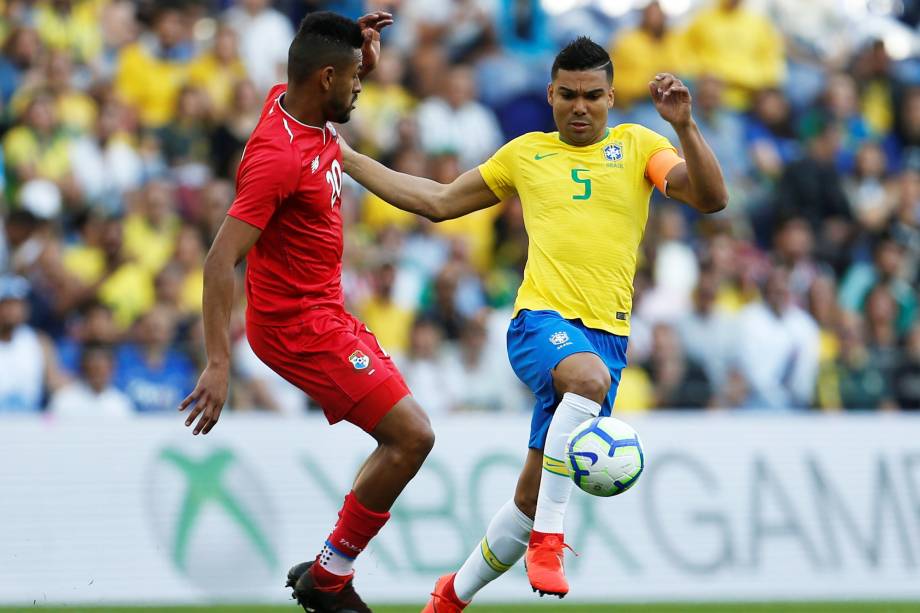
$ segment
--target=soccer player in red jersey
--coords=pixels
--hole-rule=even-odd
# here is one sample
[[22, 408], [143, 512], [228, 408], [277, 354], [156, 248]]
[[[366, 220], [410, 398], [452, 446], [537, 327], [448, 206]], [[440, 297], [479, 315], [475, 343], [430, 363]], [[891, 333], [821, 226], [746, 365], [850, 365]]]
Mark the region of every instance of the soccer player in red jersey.
[[343, 239], [341, 210], [342, 156], [333, 122], [347, 122], [361, 88], [360, 79], [377, 64], [381, 29], [392, 23], [392, 16], [379, 11], [354, 21], [329, 12], [317, 12], [305, 17], [289, 49], [288, 84], [275, 86], [268, 95], [258, 124], [247, 143], [237, 176], [237, 195], [209, 252], [205, 263], [203, 317], [208, 362], [193, 392], [180, 404], [179, 411], [192, 407], [185, 424], [206, 435], [216, 424], [229, 389], [229, 323], [236, 265], [246, 256], [247, 337], [255, 353], [274, 370], [304, 391], [322, 407], [329, 423], [347, 420], [372, 435], [379, 444], [361, 468], [339, 514], [338, 521], [315, 560], [296, 565], [289, 573], [289, 582], [299, 603], [308, 611], [369, 612], [352, 587], [353, 561], [387, 521], [392, 504], [421, 466], [435, 440], [427, 416], [411, 396], [402, 376], [370, 331], [344, 308], [341, 276]]

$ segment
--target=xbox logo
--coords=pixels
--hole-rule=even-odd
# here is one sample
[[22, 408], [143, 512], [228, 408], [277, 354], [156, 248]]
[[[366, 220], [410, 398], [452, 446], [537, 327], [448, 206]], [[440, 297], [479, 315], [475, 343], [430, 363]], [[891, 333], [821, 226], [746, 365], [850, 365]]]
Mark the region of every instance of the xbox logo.
[[147, 478], [147, 506], [155, 537], [163, 555], [168, 557], [176, 572], [203, 591], [224, 597], [255, 595], [277, 582], [279, 563], [276, 546], [277, 514], [257, 475], [229, 448], [196, 445], [193, 449], [177, 445], [162, 447], [152, 459]]

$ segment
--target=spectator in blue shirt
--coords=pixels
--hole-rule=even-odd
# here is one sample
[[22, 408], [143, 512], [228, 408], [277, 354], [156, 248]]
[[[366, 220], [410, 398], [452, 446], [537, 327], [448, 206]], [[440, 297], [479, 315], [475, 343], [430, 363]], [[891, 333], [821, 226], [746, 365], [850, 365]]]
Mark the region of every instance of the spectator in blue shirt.
[[164, 307], [156, 306], [140, 318], [135, 327], [135, 343], [122, 346], [116, 355], [116, 386], [126, 393], [140, 412], [157, 412], [174, 410], [178, 404], [193, 388], [195, 370], [188, 357], [174, 347], [176, 324], [173, 314]]

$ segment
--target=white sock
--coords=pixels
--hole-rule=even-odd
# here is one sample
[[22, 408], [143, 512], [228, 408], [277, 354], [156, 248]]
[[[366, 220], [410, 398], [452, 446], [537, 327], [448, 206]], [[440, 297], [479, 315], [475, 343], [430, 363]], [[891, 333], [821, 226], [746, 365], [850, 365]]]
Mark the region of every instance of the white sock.
[[469, 602], [479, 590], [511, 568], [525, 554], [533, 524], [532, 520], [519, 510], [512, 499], [505, 503], [492, 519], [489, 525], [485, 536], [478, 546], [470, 555], [457, 573], [454, 582], [454, 588], [458, 597], [465, 602]]
[[336, 575], [343, 576], [349, 575], [353, 570], [354, 563], [355, 559], [347, 557], [333, 548], [326, 542], [318, 557], [318, 562], [320, 566], [329, 572]]
[[544, 449], [543, 469], [534, 523], [534, 531], [549, 533], [563, 533], [564, 518], [573, 485], [565, 460], [565, 445], [570, 434], [583, 422], [600, 414], [601, 405], [589, 399], [573, 393], [565, 393], [555, 412], [550, 425]]

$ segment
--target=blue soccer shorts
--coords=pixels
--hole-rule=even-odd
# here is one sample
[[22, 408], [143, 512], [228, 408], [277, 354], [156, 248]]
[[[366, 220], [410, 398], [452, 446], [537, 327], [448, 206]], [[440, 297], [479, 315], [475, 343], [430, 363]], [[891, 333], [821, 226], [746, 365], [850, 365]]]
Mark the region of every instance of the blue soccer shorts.
[[507, 334], [507, 346], [510, 363], [519, 379], [529, 387], [535, 396], [529, 444], [530, 448], [543, 450], [551, 420], [560, 399], [553, 385], [552, 370], [565, 358], [575, 353], [588, 352], [596, 354], [608, 367], [611, 378], [611, 387], [603, 404], [600, 415], [605, 416], [610, 415], [623, 369], [626, 365], [626, 353], [628, 337], [618, 335], [584, 326], [580, 320], [566, 320], [556, 311], [544, 310], [535, 311], [523, 310], [511, 321]]

